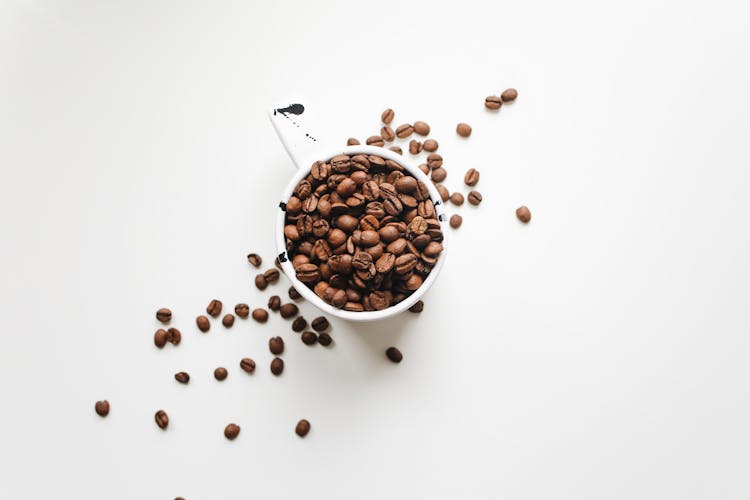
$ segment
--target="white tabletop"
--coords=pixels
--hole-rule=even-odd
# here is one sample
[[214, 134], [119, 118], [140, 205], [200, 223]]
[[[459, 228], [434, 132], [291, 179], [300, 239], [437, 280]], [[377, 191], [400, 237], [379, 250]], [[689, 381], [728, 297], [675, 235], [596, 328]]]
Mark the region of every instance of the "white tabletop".
[[[9, 0], [0, 5], [0, 208], [2, 212], [0, 374], [0, 498], [217, 499], [276, 498], [747, 499], [750, 437], [748, 286], [750, 266], [748, 118], [750, 114], [747, 13], [724, 2], [463, 2], [443, 8], [436, 2], [200, 2], [196, 1], [66, 2]], [[266, 108], [299, 95], [317, 118], [319, 136], [337, 145], [378, 132], [383, 108], [396, 110], [395, 125], [422, 119], [431, 125], [447, 167], [449, 188], [462, 191], [463, 172], [471, 166], [481, 171], [482, 207], [461, 207], [465, 225], [453, 235], [444, 272], [426, 297], [424, 312], [370, 325], [333, 324], [334, 347], [306, 347], [278, 315], [262, 326], [240, 320], [228, 331], [216, 322], [205, 336], [193, 324], [211, 298], [262, 306], [272, 292], [286, 297], [285, 281], [259, 293], [244, 255], [254, 250], [272, 265], [274, 208], [293, 168], [269, 123]], [[172, 308], [183, 344], [159, 350], [153, 346], [154, 311], [163, 305]], [[519, 101], [495, 114], [484, 110], [484, 97], [512, 86], [519, 89]], [[271, 335], [284, 336], [286, 371], [278, 380], [269, 373]], [[293, 433], [298, 418], [309, 418], [313, 429], [304, 441]], [[162, 407], [172, 419], [165, 433], [155, 426], [152, 414]], [[390, 344], [401, 348], [405, 361], [395, 366], [382, 353]], [[534, 219], [525, 227], [513, 215], [520, 204], [529, 205]], [[255, 358], [259, 370], [249, 377], [237, 366], [243, 356]], [[96, 399], [109, 399], [112, 413], [104, 420], [93, 412]], [[453, 131], [460, 120], [473, 125], [472, 138], [463, 141]], [[221, 434], [230, 421], [243, 429], [234, 443]], [[227, 366], [230, 377], [220, 384], [211, 377], [216, 366]], [[188, 387], [177, 384], [172, 374], [183, 369], [193, 376]], [[316, 316], [309, 303], [300, 305], [305, 318]]]

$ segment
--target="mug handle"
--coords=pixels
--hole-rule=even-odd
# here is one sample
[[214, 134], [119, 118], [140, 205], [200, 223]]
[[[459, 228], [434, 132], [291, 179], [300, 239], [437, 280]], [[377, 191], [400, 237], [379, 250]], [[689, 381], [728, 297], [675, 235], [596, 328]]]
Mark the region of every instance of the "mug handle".
[[315, 152], [320, 150], [321, 139], [317, 134], [313, 134], [306, 123], [308, 119], [308, 112], [305, 106], [298, 101], [289, 101], [292, 103], [269, 109], [269, 117], [280, 140], [297, 168], [310, 167], [306, 162], [311, 162], [315, 157]]

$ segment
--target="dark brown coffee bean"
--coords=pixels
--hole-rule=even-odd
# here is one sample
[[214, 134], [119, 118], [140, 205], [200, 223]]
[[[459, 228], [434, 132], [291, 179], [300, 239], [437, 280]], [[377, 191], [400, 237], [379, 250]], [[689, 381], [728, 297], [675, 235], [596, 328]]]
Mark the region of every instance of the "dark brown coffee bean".
[[380, 133], [380, 135], [385, 142], [392, 142], [395, 138], [395, 134], [393, 130], [390, 126], [386, 125], [387, 126], [382, 127]]
[[332, 340], [331, 336], [327, 333], [321, 333], [319, 334], [318, 335], [318, 340], [317, 338], [318, 343], [326, 347], [330, 346], [332, 342]]
[[422, 150], [423, 147], [421, 142], [416, 140], [411, 140], [409, 144], [409, 150], [410, 154], [415, 155], [419, 154]]
[[464, 179], [465, 184], [469, 186], [475, 186], [479, 182], [480, 172], [473, 168], [469, 168], [466, 173]]
[[154, 334], [154, 344], [159, 348], [163, 348], [166, 344], [168, 339], [168, 335], [166, 330], [162, 329], [158, 329]]
[[470, 191], [467, 197], [468, 201], [471, 205], [477, 206], [478, 205], [482, 202], [482, 195], [477, 191]]
[[270, 367], [272, 374], [276, 375], [277, 376], [281, 374], [283, 372], [284, 368], [284, 363], [282, 359], [277, 357], [272, 360]]
[[265, 309], [261, 308], [257, 308], [252, 311], [252, 318], [256, 321], [260, 323], [264, 323], [268, 320], [269, 314]]
[[457, 206], [461, 206], [464, 202], [464, 197], [461, 193], [457, 192], [454, 192], [450, 197], [450, 202]]
[[347, 141], [347, 146], [360, 145], [360, 141], [355, 138], [349, 138]]
[[260, 290], [264, 290], [268, 285], [268, 283], [265, 278], [263, 274], [259, 274], [255, 276], [255, 283], [256, 287]]
[[367, 138], [366, 143], [368, 145], [380, 147], [384, 146], [384, 142], [382, 137], [379, 135], [375, 136], [371, 136]]
[[214, 299], [209, 304], [206, 309], [206, 312], [211, 316], [215, 318], [221, 313], [222, 309], [222, 302], [218, 300]]
[[230, 423], [225, 427], [224, 434], [227, 439], [232, 440], [233, 440], [239, 435], [240, 431], [240, 426], [236, 424], [232, 423]]
[[302, 298], [301, 294], [292, 286], [288, 289], [288, 294], [291, 300], [298, 300]]
[[262, 274], [268, 283], [272, 283], [278, 281], [280, 274], [278, 270], [274, 268], [272, 268], [267, 270]]
[[155, 414], [155, 421], [159, 428], [166, 429], [169, 423], [169, 418], [164, 410], [158, 410]]
[[436, 183], [439, 183], [444, 181], [447, 176], [447, 172], [444, 168], [440, 167], [437, 167], [432, 170], [431, 176], [431, 180]]
[[244, 303], [240, 303], [235, 306], [234, 311], [235, 309], [235, 314], [241, 318], [243, 318], [243, 319], [248, 317], [250, 313], [249, 306]]
[[259, 255], [254, 253], [251, 253], [247, 255], [247, 259], [250, 264], [257, 268], [258, 267], [262, 264], [262, 259]]
[[411, 253], [406, 253], [398, 257], [395, 262], [395, 272], [400, 275], [403, 275], [413, 270], [416, 265], [418, 260], [417, 256]]
[[210, 328], [210, 324], [209, 319], [205, 316], [201, 315], [196, 318], [196, 324], [200, 331], [204, 333], [208, 332]]
[[496, 110], [500, 109], [503, 103], [500, 97], [496, 96], [488, 96], [485, 100], [485, 107], [491, 110]]
[[230, 314], [226, 314], [222, 319], [222, 325], [228, 328], [232, 326], [233, 326], [235, 319], [234, 315]]
[[281, 305], [281, 300], [279, 296], [275, 295], [269, 298], [268, 303], [268, 308], [273, 311], [277, 311], [280, 309]]
[[214, 370], [214, 376], [218, 381], [222, 381], [226, 379], [228, 375], [228, 372], [226, 368], [222, 367], [219, 367]]
[[318, 338], [317, 334], [311, 331], [306, 331], [301, 334], [301, 339], [303, 343], [309, 346], [314, 344], [317, 342]]
[[423, 150], [429, 152], [434, 152], [438, 150], [439, 145], [437, 141], [433, 139], [428, 139], [423, 142]]
[[312, 328], [317, 332], [322, 332], [328, 329], [330, 325], [326, 317], [321, 316], [314, 319], [311, 324]]
[[508, 103], [513, 102], [517, 98], [518, 94], [517, 90], [513, 88], [509, 88], [507, 89], [501, 93], [501, 98], [504, 103]]
[[189, 382], [190, 378], [189, 374], [186, 372], [179, 372], [174, 375], [175, 379], [179, 382], [183, 384], [187, 384]]
[[458, 214], [455, 214], [450, 217], [449, 223], [451, 227], [455, 229], [459, 228], [462, 224], [462, 216]]
[[409, 136], [413, 133], [414, 130], [412, 125], [408, 124], [404, 124], [397, 127], [396, 131], [396, 135], [400, 138], [405, 138]]
[[394, 216], [398, 215], [403, 211], [403, 206], [399, 199], [394, 196], [392, 196], [384, 200], [383, 206], [387, 214]]
[[413, 128], [415, 133], [422, 136], [427, 136], [430, 132], [430, 126], [426, 123], [422, 121], [416, 121], [414, 124]]
[[282, 338], [278, 336], [269, 339], [269, 349], [271, 353], [275, 355], [279, 355], [283, 353], [284, 349], [284, 342]]
[[291, 303], [286, 303], [281, 306], [279, 310], [281, 317], [285, 319], [289, 319], [297, 316], [299, 311], [298, 305]]
[[435, 187], [440, 195], [443, 202], [447, 201], [449, 199], [450, 195], [448, 190], [445, 186], [441, 184], [437, 184]]
[[390, 108], [389, 108], [382, 112], [381, 117], [381, 121], [386, 124], [390, 124], [392, 121], [395, 115], [394, 111]]
[[423, 312], [424, 304], [422, 300], [419, 300], [413, 304], [409, 309], [410, 312], [415, 313], [419, 313]]
[[302, 418], [297, 424], [295, 428], [295, 432], [299, 437], [304, 437], [310, 432], [311, 426], [308, 420]]
[[459, 123], [456, 128], [456, 131], [459, 136], [466, 138], [470, 136], [472, 131], [472, 130], [471, 126], [465, 123]]
[[427, 163], [430, 169], [433, 169], [441, 167], [443, 163], [443, 159], [442, 156], [436, 153], [431, 153], [427, 158]]
[[397, 193], [412, 193], [416, 190], [417, 186], [417, 181], [414, 177], [408, 176], [404, 176], [397, 179], [394, 185]]
[[240, 365], [241, 369], [248, 373], [253, 373], [256, 367], [256, 363], [250, 358], [244, 358], [240, 361]]
[[531, 219], [531, 214], [529, 209], [525, 206], [520, 206], [516, 211], [516, 215], [519, 220], [524, 223], [528, 223]]
[[106, 400], [100, 400], [95, 403], [95, 411], [98, 415], [102, 417], [106, 417], [109, 413], [110, 409], [110, 403]]
[[176, 346], [177, 344], [178, 346], [181, 341], [181, 337], [182, 339], [181, 332], [176, 328], [169, 328], [167, 331], [167, 341], [172, 344]]
[[402, 352], [401, 354], [400, 350], [395, 347], [389, 347], [386, 351], [386, 355], [388, 359], [394, 363], [399, 363], [402, 361], [403, 357]]
[[166, 324], [169, 323], [172, 317], [172, 313], [170, 309], [166, 308], [162, 308], [156, 311], [156, 319], [162, 323]]
[[310, 263], [299, 265], [295, 270], [297, 279], [305, 283], [315, 282], [321, 278], [319, 267], [317, 265]]
[[307, 328], [307, 322], [303, 316], [297, 316], [292, 323], [292, 330], [296, 332], [300, 332]]

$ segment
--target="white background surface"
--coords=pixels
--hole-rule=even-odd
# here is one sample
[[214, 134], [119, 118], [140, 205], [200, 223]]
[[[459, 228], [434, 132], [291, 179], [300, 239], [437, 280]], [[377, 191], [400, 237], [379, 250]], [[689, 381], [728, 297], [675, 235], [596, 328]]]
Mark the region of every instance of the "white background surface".
[[[748, 283], [750, 272], [747, 124], [750, 114], [747, 13], [728, 2], [458, 2], [445, 7], [433, 2], [52, 2], [5, 0], [0, 8], [0, 205], [2, 215], [0, 369], [0, 498], [216, 499], [269, 498], [747, 499], [750, 494]], [[430, 122], [449, 171], [448, 187], [459, 190], [465, 168], [478, 167], [485, 201], [480, 208], [462, 207], [465, 223], [452, 240], [450, 258], [422, 313], [368, 326], [333, 325], [334, 348], [305, 347], [277, 315], [264, 327], [240, 320], [229, 332], [219, 325], [203, 336], [192, 324], [211, 298], [262, 306], [270, 294], [256, 291], [245, 255], [254, 249], [271, 264], [274, 205], [292, 169], [264, 114], [268, 105], [301, 94], [320, 120], [320, 135], [338, 144], [375, 133], [384, 107], [396, 109], [395, 125], [420, 119]], [[170, 306], [184, 339], [179, 348], [153, 348], [154, 310]], [[277, 380], [268, 373], [267, 338], [277, 333], [287, 339], [286, 372]], [[519, 88], [519, 102], [495, 114], [484, 111], [483, 98], [510, 86]], [[396, 367], [382, 356], [388, 345], [399, 345], [406, 359]], [[525, 202], [535, 217], [527, 227], [517, 223], [513, 210]], [[314, 427], [305, 441], [293, 435], [294, 424], [305, 416]], [[260, 366], [253, 377], [239, 371], [238, 359], [250, 355]], [[170, 413], [170, 428], [162, 433], [152, 420], [159, 407]], [[465, 142], [453, 133], [458, 120], [471, 123], [475, 133]], [[232, 420], [243, 428], [235, 443], [223, 439], [223, 427]], [[113, 405], [107, 420], [94, 415], [93, 404], [104, 397]], [[181, 369], [192, 374], [190, 386], [179, 386], [171, 376]], [[226, 382], [213, 381], [212, 370], [222, 364], [230, 369]], [[281, 282], [268, 291], [286, 293]]]

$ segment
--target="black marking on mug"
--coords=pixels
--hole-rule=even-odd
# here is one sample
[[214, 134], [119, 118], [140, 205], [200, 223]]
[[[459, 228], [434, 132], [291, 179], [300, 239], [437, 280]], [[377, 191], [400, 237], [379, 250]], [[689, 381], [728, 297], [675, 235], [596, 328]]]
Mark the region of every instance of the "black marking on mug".
[[445, 218], [444, 214], [439, 214], [439, 216], [438, 217], [440, 221], [444, 221], [445, 219]]
[[282, 262], [287, 262], [286, 254], [287, 253], [283, 252], [278, 255], [279, 262], [284, 263]]
[[[298, 115], [303, 114], [305, 109], [303, 105], [296, 103], [297, 104], [292, 104], [284, 108], [276, 108], [273, 113], [275, 117], [278, 112], [286, 118], [290, 120], [295, 127], [299, 128], [300, 126], [297, 122], [290, 118], [289, 114]], [[318, 142], [315, 138], [308, 133], [306, 133], [305, 136], [314, 142]]]
[[434, 205], [437, 206], [441, 204], [441, 200], [436, 200], [438, 201], [434, 201]]
[[280, 202], [279, 205], [278, 205], [281, 210], [285, 212], [286, 210], [286, 203], [282, 202]]

